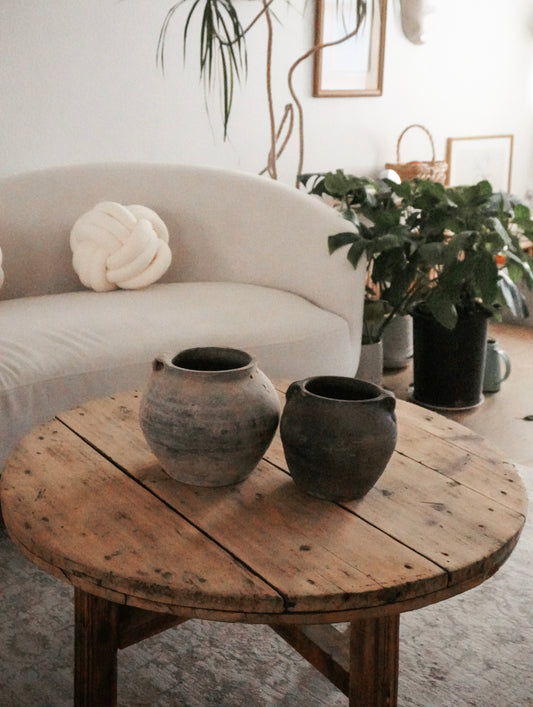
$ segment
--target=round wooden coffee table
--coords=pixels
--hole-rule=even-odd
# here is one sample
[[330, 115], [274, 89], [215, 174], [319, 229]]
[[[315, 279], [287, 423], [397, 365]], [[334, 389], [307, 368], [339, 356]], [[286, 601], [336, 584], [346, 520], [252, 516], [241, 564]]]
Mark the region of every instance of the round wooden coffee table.
[[[278, 436], [253, 474], [238, 486], [214, 489], [186, 486], [172, 480], [161, 469], [147, 447], [138, 423], [139, 393], [133, 392], [91, 402], [32, 431], [13, 452], [1, 480], [2, 507], [8, 533], [25, 555], [42, 568], [75, 586], [75, 704], [89, 707], [117, 704], [117, 650], [192, 617], [221, 621], [268, 624], [350, 697], [350, 705], [379, 706], [397, 704], [400, 613], [441, 601], [477, 585], [492, 575], [512, 552], [524, 524], [527, 502], [524, 487], [512, 464], [482, 438], [447, 418], [398, 400], [398, 441], [396, 451], [377, 485], [361, 501], [337, 504], [309, 497], [296, 487], [288, 474]], [[328, 624], [351, 622], [349, 637]]]

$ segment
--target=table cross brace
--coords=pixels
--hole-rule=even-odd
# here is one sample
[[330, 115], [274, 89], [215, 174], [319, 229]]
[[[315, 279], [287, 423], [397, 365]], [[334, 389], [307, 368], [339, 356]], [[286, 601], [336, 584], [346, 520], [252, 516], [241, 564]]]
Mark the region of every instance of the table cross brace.
[[[348, 631], [342, 632], [330, 625], [317, 625], [271, 624], [271, 628], [348, 697], [351, 707], [394, 707], [397, 703], [398, 660], [399, 654], [399, 614], [377, 618], [364, 619], [352, 622]], [[188, 620], [179, 616], [144, 610], [118, 604], [75, 588], [75, 670], [74, 701], [75, 707], [117, 707], [117, 683], [118, 651]]]

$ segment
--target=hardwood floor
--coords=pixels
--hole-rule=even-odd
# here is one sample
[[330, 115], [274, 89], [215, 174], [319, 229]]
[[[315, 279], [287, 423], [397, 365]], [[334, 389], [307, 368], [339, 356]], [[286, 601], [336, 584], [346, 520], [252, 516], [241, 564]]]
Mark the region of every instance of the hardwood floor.
[[[511, 373], [508, 379], [502, 383], [499, 393], [485, 394], [485, 402], [476, 409], [467, 412], [447, 413], [446, 415], [487, 438], [504, 452], [513, 461], [533, 468], [533, 421], [523, 420], [526, 416], [533, 415], [533, 327], [528, 327], [502, 323], [494, 323], [489, 326], [489, 337], [497, 340], [499, 347], [507, 352], [511, 360]], [[385, 372], [382, 384], [391, 390], [401, 399], [408, 399], [408, 388], [412, 381], [412, 362], [408, 367], [399, 371]]]

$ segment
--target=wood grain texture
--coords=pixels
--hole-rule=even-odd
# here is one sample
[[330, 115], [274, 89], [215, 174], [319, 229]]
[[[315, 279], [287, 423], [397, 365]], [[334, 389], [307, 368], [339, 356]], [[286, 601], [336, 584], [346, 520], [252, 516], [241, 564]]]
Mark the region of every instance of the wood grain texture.
[[119, 613], [118, 638], [118, 648], [123, 649], [138, 642], [168, 629], [175, 627], [188, 620], [177, 616], [144, 610], [128, 606], [119, 606]]
[[118, 664], [117, 660], [118, 642], [118, 605], [106, 601], [77, 589], [75, 589], [75, 636], [74, 703], [75, 707], [117, 707], [117, 684]]
[[6, 525], [19, 546], [49, 565], [60, 568], [75, 585], [90, 591], [96, 586], [129, 596], [153, 597], [158, 601], [223, 610], [229, 605], [253, 612], [257, 602], [275, 612], [283, 610], [283, 602], [277, 593], [216, 544], [208, 541], [200, 531], [169, 508], [57, 421], [53, 421], [39, 429], [16, 450], [2, 480], [2, 494]]
[[201, 488], [180, 484], [167, 476], [147, 447], [138, 422], [139, 393], [133, 392], [98, 400], [62, 415], [28, 436], [14, 452], [2, 480], [6, 524], [12, 536], [33, 560], [58, 570], [78, 587], [120, 603], [172, 614], [225, 620], [264, 621], [279, 615], [279, 623], [345, 620], [357, 616], [389, 615], [440, 600], [478, 584], [495, 571], [512, 551], [523, 525], [526, 501], [524, 489], [512, 465], [485, 441], [459, 425], [429, 411], [398, 400], [398, 447], [378, 484], [362, 500], [338, 505], [304, 495], [293, 483], [286, 469], [279, 434], [252, 475], [239, 485], [223, 488]]
[[[398, 401], [398, 444], [389, 464], [376, 485], [362, 500], [336, 504], [307, 496], [292, 483], [278, 433], [258, 466], [243, 483], [225, 488], [203, 488], [179, 484], [163, 471], [144, 440], [138, 421], [140, 394], [135, 391], [95, 401], [60, 416], [30, 433], [13, 451], [0, 483], [4, 518], [9, 534], [32, 562], [75, 586], [75, 706], [80, 707], [115, 707], [117, 698], [117, 650], [191, 618], [267, 623], [348, 696], [351, 707], [393, 707], [397, 702], [400, 613], [440, 601], [478, 585], [499, 568], [514, 548], [524, 523], [527, 501], [524, 487], [512, 464], [492, 444], [461, 426], [430, 411]], [[325, 624], [350, 620], [349, 636]], [[287, 384], [277, 387], [282, 397]]]
[[399, 660], [399, 616], [381, 617], [371, 620], [354, 621], [351, 626], [350, 649], [350, 688], [349, 695], [351, 707], [393, 707], [397, 704]]
[[312, 625], [308, 626], [282, 625], [277, 624], [270, 627], [277, 633], [344, 694], [348, 696], [350, 688], [350, 637], [343, 634], [333, 626], [327, 625]]
[[[449, 411], [440, 419], [459, 423], [487, 440], [492, 449], [496, 447], [502, 450], [501, 458], [511, 459], [519, 465], [533, 467], [532, 422], [523, 419], [533, 412], [533, 327], [519, 324], [519, 319], [512, 323], [497, 322], [489, 319], [488, 330], [488, 337], [497, 341], [500, 348], [506, 351], [511, 360], [512, 370], [508, 379], [502, 384], [499, 393], [486, 393], [483, 404], [473, 410], [461, 411]], [[393, 391], [399, 399], [408, 400], [413, 379], [413, 360], [404, 369], [384, 372], [383, 385]]]

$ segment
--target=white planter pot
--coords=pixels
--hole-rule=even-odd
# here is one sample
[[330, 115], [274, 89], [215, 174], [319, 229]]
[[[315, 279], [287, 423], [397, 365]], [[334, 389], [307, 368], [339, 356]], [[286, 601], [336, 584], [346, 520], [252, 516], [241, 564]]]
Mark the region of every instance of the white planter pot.
[[382, 341], [362, 345], [359, 364], [355, 377], [360, 380], [368, 381], [377, 385], [381, 386], [382, 382], [383, 362], [383, 346]]
[[412, 317], [408, 315], [394, 317], [384, 330], [383, 335], [383, 364], [385, 369], [398, 369], [403, 368], [408, 365], [410, 359], [413, 355], [413, 328]]

